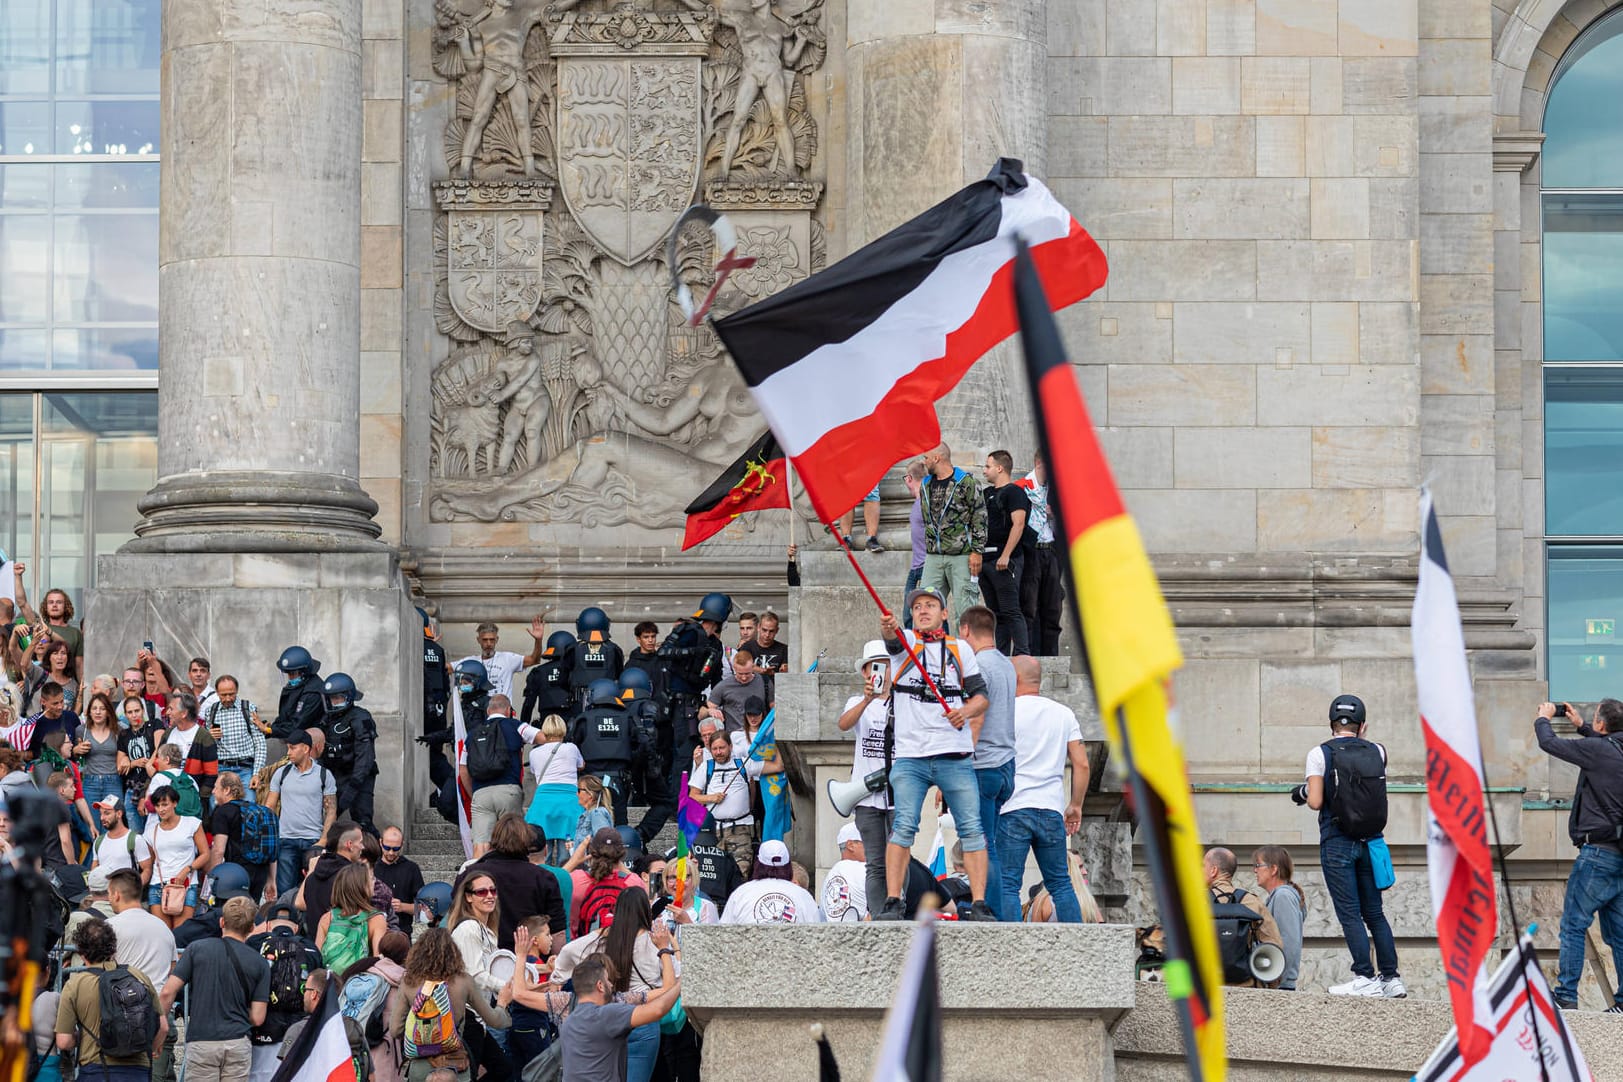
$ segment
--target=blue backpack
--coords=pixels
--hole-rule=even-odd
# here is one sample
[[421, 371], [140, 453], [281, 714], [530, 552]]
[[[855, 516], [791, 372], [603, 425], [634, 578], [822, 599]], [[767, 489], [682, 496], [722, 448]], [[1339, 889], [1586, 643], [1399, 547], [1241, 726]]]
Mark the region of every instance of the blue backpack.
[[241, 845], [243, 860], [255, 864], [268, 864], [276, 860], [279, 842], [279, 817], [265, 805], [238, 800], [241, 829]]

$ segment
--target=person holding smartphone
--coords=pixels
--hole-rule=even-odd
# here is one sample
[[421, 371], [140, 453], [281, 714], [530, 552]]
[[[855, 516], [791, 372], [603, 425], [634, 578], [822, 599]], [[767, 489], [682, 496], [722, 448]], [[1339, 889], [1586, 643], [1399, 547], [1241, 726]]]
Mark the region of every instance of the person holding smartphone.
[[[856, 735], [851, 780], [860, 781], [886, 769], [884, 742], [890, 666], [889, 655], [882, 639], [866, 642], [857, 668], [864, 678], [863, 693], [849, 698], [837, 724], [842, 732], [855, 730]], [[864, 852], [866, 898], [884, 900], [886, 890], [885, 852], [890, 826], [890, 802], [888, 788], [881, 787], [858, 803], [853, 814]]]

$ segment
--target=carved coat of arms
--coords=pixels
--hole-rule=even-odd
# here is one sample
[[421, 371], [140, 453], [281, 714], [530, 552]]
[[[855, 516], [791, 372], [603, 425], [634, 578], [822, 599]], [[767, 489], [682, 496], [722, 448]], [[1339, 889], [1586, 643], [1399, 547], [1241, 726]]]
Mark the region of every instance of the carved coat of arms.
[[551, 27], [551, 49], [557, 65], [556, 119], [558, 182], [562, 196], [581, 227], [604, 251], [627, 266], [641, 260], [661, 242], [694, 196], [700, 174], [702, 151], [702, 61], [708, 51], [715, 20], [713, 12], [656, 12], [625, 5], [604, 13], [567, 12]]
[[544, 212], [550, 203], [551, 186], [528, 180], [477, 184], [455, 180], [435, 185], [436, 198], [447, 214], [447, 286], [450, 303], [460, 318], [475, 329], [495, 334], [504, 332], [511, 323], [528, 321], [537, 310], [542, 296]]

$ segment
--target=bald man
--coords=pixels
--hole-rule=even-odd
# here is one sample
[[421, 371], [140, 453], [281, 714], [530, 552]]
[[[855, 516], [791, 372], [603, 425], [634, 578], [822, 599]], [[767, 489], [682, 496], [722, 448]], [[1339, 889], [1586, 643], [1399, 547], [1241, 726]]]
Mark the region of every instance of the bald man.
[[[1045, 888], [1051, 897], [1057, 922], [1082, 923], [1080, 904], [1069, 873], [1068, 836], [1080, 830], [1083, 802], [1091, 776], [1087, 752], [1074, 711], [1040, 694], [1041, 666], [1035, 658], [1023, 654], [1012, 659], [1016, 680], [1014, 707], [1015, 778], [1013, 792], [1000, 812], [997, 851], [1002, 870], [1003, 903], [1006, 910], [1018, 913], [1027, 854], [1034, 853]], [[1064, 777], [1067, 764], [1072, 769], [1068, 797]]]

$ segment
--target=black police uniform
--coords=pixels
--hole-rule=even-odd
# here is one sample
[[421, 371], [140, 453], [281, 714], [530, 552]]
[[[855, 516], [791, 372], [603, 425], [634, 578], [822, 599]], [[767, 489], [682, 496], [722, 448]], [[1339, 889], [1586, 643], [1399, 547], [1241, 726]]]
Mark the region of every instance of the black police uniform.
[[[425, 634], [423, 642], [423, 681], [424, 703], [423, 731], [424, 735], [447, 729], [449, 725], [448, 708], [450, 685], [446, 665], [447, 658], [443, 645], [437, 640]], [[429, 768], [431, 781], [437, 790], [455, 773], [441, 745], [432, 745], [430, 749]]]
[[580, 750], [586, 772], [601, 777], [613, 792], [615, 825], [626, 825], [628, 821], [629, 771], [636, 754], [636, 736], [634, 722], [625, 709], [617, 704], [589, 706], [575, 722], [572, 738]]
[[325, 707], [321, 680], [316, 674], [308, 674], [297, 688], [285, 683], [280, 693], [278, 713], [271, 729], [271, 737], [285, 741], [295, 729], [324, 729], [323, 718]]
[[668, 775], [668, 788], [673, 793], [679, 792], [681, 774], [691, 763], [692, 753], [698, 746], [698, 711], [710, 686], [722, 675], [724, 659], [721, 638], [708, 632], [697, 619], [685, 618], [677, 623], [659, 649], [658, 656], [667, 663], [668, 710], [673, 736], [673, 750]]
[[550, 713], [567, 717], [575, 712], [578, 696], [573, 693], [570, 682], [570, 672], [567, 653], [559, 657], [544, 660], [530, 669], [526, 675], [520, 719], [524, 724], [537, 725]]
[[667, 782], [672, 750], [672, 732], [668, 713], [656, 699], [646, 697], [634, 700], [625, 707], [636, 732], [637, 750], [631, 773], [631, 789], [634, 796], [640, 795], [648, 808], [636, 828], [646, 844], [658, 835], [667, 820], [675, 811], [675, 801]]
[[611, 640], [606, 638], [596, 642], [578, 640], [567, 649], [562, 662], [568, 670], [568, 680], [573, 700], [578, 709], [585, 709], [587, 689], [594, 680], [605, 679], [618, 682], [624, 662], [623, 650]]
[[337, 791], [337, 806], [340, 817], [348, 817], [373, 834], [379, 833], [373, 823], [375, 777], [378, 773], [375, 745], [377, 733], [373, 716], [364, 708], [352, 705], [326, 716], [327, 742], [319, 763], [332, 773]]

